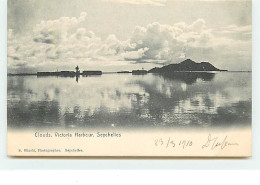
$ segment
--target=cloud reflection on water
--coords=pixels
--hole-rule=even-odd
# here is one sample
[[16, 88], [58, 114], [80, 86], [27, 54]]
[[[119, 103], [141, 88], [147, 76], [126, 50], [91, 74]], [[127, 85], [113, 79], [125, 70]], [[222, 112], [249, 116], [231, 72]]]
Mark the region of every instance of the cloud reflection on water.
[[42, 78], [32, 77], [8, 77], [8, 126], [13, 127], [111, 127], [126, 128], [145, 127], [149, 128], [153, 127], [200, 126], [236, 125], [247, 124], [251, 123], [251, 73], [241, 73], [222, 72], [218, 73], [178, 73], [170, 76], [152, 75], [153, 74], [132, 76], [131, 74], [106, 74], [99, 77], [80, 77], [76, 83], [75, 78], [68, 78], [46, 77]]

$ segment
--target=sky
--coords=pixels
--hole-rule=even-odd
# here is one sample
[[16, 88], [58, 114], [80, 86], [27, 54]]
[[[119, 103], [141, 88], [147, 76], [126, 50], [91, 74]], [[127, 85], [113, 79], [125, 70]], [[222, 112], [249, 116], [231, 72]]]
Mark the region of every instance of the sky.
[[174, 63], [178, 63], [188, 58], [197, 62], [208, 61], [220, 69], [237, 70], [251, 70], [251, 58], [252, 42], [251, 1], [221, 1], [203, 0], [199, 1], [191, 0], [182, 1], [178, 0], [173, 1], [167, 0], [56, 0], [50, 1], [42, 0], [8, 0], [8, 73], [66, 70], [73, 70], [78, 64], [81, 70], [101, 70], [105, 72], [138, 69], [144, 68], [148, 70], [152, 68]]

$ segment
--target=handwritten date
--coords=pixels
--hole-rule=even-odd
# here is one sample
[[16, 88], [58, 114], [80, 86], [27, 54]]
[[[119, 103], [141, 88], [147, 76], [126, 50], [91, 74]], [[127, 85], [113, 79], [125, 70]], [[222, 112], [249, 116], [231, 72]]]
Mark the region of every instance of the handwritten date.
[[176, 138], [176, 140], [170, 137], [169, 137], [165, 139], [161, 138], [157, 139], [155, 139], [155, 146], [169, 148], [173, 148], [180, 147], [184, 149], [188, 147], [191, 147], [193, 144], [194, 143], [190, 140], [177, 140]]

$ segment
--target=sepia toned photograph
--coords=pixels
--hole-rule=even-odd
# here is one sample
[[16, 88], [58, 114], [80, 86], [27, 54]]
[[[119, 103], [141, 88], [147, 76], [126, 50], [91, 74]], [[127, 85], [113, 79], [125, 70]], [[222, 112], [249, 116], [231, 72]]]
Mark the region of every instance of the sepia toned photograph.
[[7, 91], [8, 155], [13, 156], [180, 156], [245, 157], [251, 156], [252, 87], [252, 4], [250, 0], [225, 1], [198, 0], [40, 0], [8, 0]]

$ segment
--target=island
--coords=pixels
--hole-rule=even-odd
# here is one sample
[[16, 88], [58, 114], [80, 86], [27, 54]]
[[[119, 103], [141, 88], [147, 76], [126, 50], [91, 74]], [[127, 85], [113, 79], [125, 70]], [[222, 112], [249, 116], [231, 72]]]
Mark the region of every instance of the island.
[[132, 75], [144, 75], [148, 73], [149, 72], [143, 69], [141, 70], [134, 70], [132, 71]]
[[228, 71], [226, 70], [221, 70], [217, 68], [208, 62], [203, 62], [197, 63], [190, 59], [187, 59], [180, 63], [176, 64], [171, 64], [166, 66], [160, 67], [162, 68], [155, 67], [148, 71], [150, 73], [162, 73], [179, 72], [192, 72], [213, 71]]

